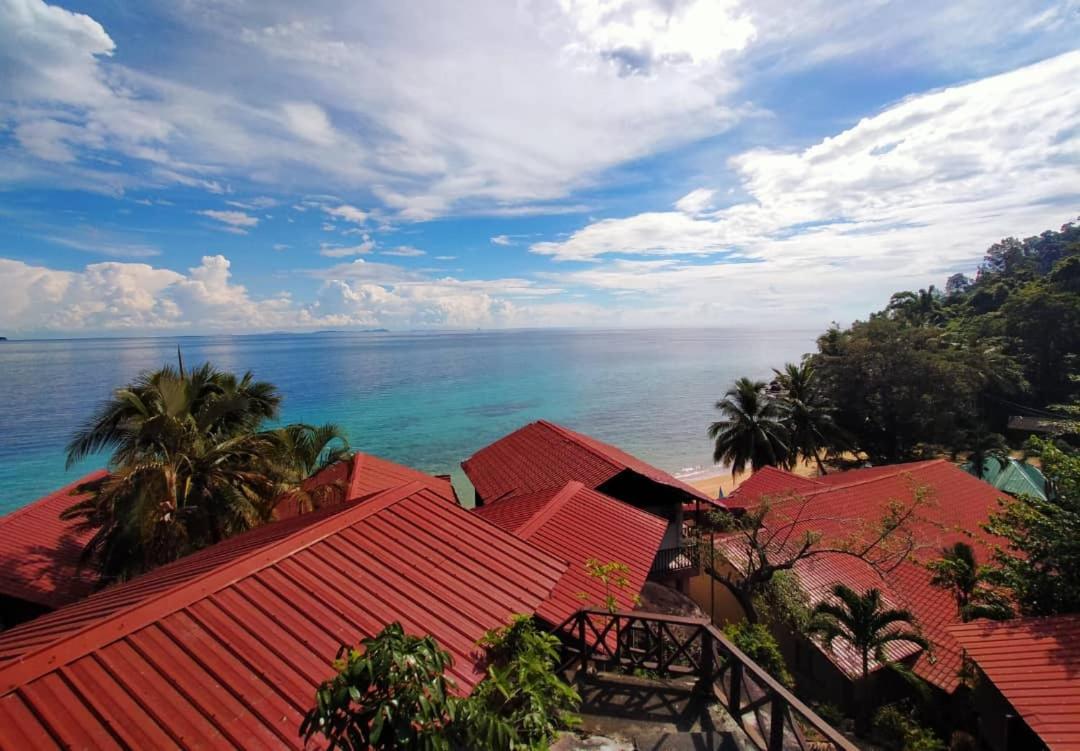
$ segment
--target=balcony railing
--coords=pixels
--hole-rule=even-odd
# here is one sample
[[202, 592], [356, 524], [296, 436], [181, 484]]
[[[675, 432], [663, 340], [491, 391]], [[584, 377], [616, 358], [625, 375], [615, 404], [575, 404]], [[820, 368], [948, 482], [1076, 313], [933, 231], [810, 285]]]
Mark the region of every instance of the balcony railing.
[[857, 751], [855, 746], [739, 649], [707, 620], [641, 612], [614, 613], [598, 610], [581, 610], [556, 629], [562, 640], [563, 670], [575, 670], [586, 676], [592, 671], [633, 675], [643, 671], [661, 679], [696, 678], [697, 689], [724, 703], [728, 712], [760, 751], [815, 751], [822, 749]]
[[699, 567], [699, 557], [697, 545], [690, 543], [685, 543], [681, 546], [659, 549], [650, 569], [650, 576], [659, 576], [667, 574], [683, 574], [689, 572], [696, 572]]

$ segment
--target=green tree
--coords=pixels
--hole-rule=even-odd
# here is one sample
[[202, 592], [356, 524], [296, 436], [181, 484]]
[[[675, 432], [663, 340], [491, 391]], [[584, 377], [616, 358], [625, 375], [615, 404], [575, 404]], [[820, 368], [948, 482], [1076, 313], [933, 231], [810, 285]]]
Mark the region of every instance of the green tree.
[[965, 542], [957, 542], [941, 551], [941, 558], [926, 564], [932, 575], [931, 584], [951, 592], [956, 602], [958, 615], [966, 622], [976, 618], [1005, 619], [1011, 617], [1012, 611], [1006, 599], [987, 584], [993, 576], [988, 568], [977, 563], [974, 549]]
[[744, 377], [737, 380], [734, 385], [714, 407], [723, 414], [723, 418], [709, 425], [708, 436], [715, 442], [713, 458], [715, 462], [727, 462], [731, 464], [733, 475], [743, 472], [748, 462], [754, 471], [765, 466], [780, 466], [787, 462], [789, 453], [787, 432], [784, 425], [784, 412], [780, 404], [766, 395], [764, 382], [751, 380]]
[[313, 510], [325, 505], [344, 500], [345, 487], [341, 484], [321, 483], [311, 488], [305, 481], [336, 462], [348, 459], [350, 452], [347, 436], [339, 426], [332, 424], [317, 426], [302, 424], [292, 424], [269, 431], [274, 448], [273, 462], [280, 471], [280, 486], [278, 494], [283, 501], [293, 503], [301, 512]]
[[782, 421], [788, 438], [788, 467], [793, 469], [799, 457], [814, 461], [822, 475], [827, 474], [822, 455], [830, 451], [844, 448], [846, 444], [843, 434], [836, 424], [833, 415], [835, 411], [822, 395], [817, 386], [816, 370], [810, 362], [805, 361], [801, 364], [787, 363], [781, 371], [773, 369], [782, 390], [779, 400], [784, 409]]
[[299, 730], [306, 742], [319, 734], [327, 741], [329, 749], [342, 748], [352, 751], [428, 749], [432, 751], [450, 750], [451, 746], [450, 724], [454, 721], [457, 702], [452, 692], [454, 685], [444, 672], [453, 662], [432, 636], [419, 637], [407, 635], [400, 623], [393, 622], [376, 636], [362, 639], [360, 649], [353, 649], [335, 663], [336, 675], [318, 687], [315, 707], [308, 712]]
[[892, 317], [901, 320], [910, 325], [917, 326], [932, 326], [942, 323], [945, 319], [940, 294], [932, 284], [928, 289], [921, 289], [917, 292], [906, 291], [895, 293], [891, 298], [885, 311]]
[[61, 517], [78, 520], [81, 527], [94, 531], [83, 554], [108, 580], [128, 578], [270, 520], [281, 491], [296, 483], [303, 458], [294, 456], [281, 441], [282, 435], [300, 435], [307, 430], [294, 426], [278, 431], [259, 431], [265, 421], [276, 418], [281, 398], [272, 384], [255, 380], [250, 372], [239, 377], [206, 364], [187, 372], [168, 367], [141, 375], [133, 383], [117, 390], [76, 434], [68, 447], [68, 466], [93, 453], [111, 449], [107, 477], [89, 487], [89, 497], [66, 510]]
[[821, 384], [824, 399], [836, 406], [835, 421], [851, 438], [852, 448], [865, 453], [875, 463], [893, 463], [912, 459], [956, 443], [960, 436], [980, 422], [986, 393], [1005, 393], [1020, 388], [1024, 378], [1016, 362], [1001, 351], [1002, 343], [992, 339], [976, 340], [934, 327], [914, 327], [884, 316], [873, 316], [869, 321], [857, 322], [848, 330], [831, 330], [819, 339], [819, 353], [810, 358]]
[[723, 628], [724, 634], [734, 643], [736, 647], [788, 688], [794, 688], [794, 679], [787, 667], [778, 644], [768, 627], [760, 623], [751, 623], [746, 620], [729, 623]]
[[1000, 468], [1006, 467], [1009, 459], [1009, 448], [1003, 436], [997, 433], [990, 432], [982, 428], [970, 431], [965, 442], [969, 452], [968, 459], [975, 477], [983, 479], [987, 462], [992, 461], [996, 462]]
[[1051, 440], [1032, 439], [1031, 448], [1039, 454], [1053, 500], [1046, 501], [1028, 496], [1002, 500], [1000, 510], [991, 516], [985, 530], [1004, 539], [1006, 544], [995, 552], [993, 581], [1010, 589], [1023, 612], [1028, 615], [1046, 615], [1080, 612], [1080, 517], [1080, 454], [1064, 450]]
[[872, 705], [869, 682], [871, 659], [883, 665], [891, 663], [885, 650], [894, 643], [910, 643], [929, 650], [929, 642], [914, 629], [915, 617], [909, 610], [886, 607], [879, 589], [872, 588], [861, 594], [843, 584], [835, 584], [831, 590], [833, 599], [820, 602], [814, 607], [811, 633], [821, 638], [830, 650], [837, 640], [845, 642], [859, 655], [863, 688], [860, 692], [859, 726], [864, 730]]

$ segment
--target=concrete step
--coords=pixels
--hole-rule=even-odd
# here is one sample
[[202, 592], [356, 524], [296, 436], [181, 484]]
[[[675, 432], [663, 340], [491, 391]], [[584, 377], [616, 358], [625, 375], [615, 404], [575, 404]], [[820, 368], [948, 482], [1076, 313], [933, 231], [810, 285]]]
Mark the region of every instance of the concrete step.
[[636, 751], [740, 751], [740, 746], [736, 741], [734, 735], [729, 732], [708, 732], [704, 731], [688, 732], [672, 732], [663, 731], [655, 733], [647, 733], [635, 735], [633, 739]]

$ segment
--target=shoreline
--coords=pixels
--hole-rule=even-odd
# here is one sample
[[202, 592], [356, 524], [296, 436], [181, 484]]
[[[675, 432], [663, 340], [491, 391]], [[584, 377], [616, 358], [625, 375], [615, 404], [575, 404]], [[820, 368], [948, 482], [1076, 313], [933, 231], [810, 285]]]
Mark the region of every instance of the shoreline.
[[[725, 497], [729, 494], [753, 473], [748, 467], [743, 472], [734, 474], [729, 470], [718, 473], [708, 470], [702, 470], [675, 476], [680, 480], [716, 498], [719, 490], [723, 490]], [[812, 462], [802, 461], [791, 471], [795, 474], [806, 477], [815, 477], [819, 475], [816, 465]]]

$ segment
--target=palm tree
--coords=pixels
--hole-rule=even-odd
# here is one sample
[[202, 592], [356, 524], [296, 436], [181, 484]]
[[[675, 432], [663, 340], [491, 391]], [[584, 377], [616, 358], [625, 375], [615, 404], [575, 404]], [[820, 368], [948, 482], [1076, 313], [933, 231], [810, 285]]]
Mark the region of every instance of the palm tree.
[[277, 417], [281, 397], [272, 384], [255, 380], [249, 372], [239, 378], [205, 364], [188, 373], [168, 367], [142, 375], [116, 392], [76, 434], [68, 446], [68, 466], [91, 454], [111, 449], [108, 477], [89, 488], [90, 496], [63, 512], [62, 518], [78, 520], [83, 528], [95, 530], [84, 551], [85, 559], [95, 565], [107, 580], [127, 578], [270, 520], [281, 488], [290, 481], [288, 451], [277, 431], [256, 432], [264, 422]]
[[871, 588], [861, 595], [846, 585], [838, 583], [831, 588], [833, 599], [820, 602], [814, 607], [809, 632], [822, 638], [828, 648], [832, 649], [837, 639], [844, 641], [855, 650], [861, 660], [861, 681], [864, 687], [860, 692], [859, 725], [864, 730], [872, 703], [868, 695], [871, 657], [881, 664], [889, 664], [886, 649], [893, 643], [908, 642], [929, 650], [929, 642], [914, 629], [914, 615], [906, 609], [886, 608], [879, 589]]
[[995, 461], [1001, 469], [1007, 465], [1009, 458], [1009, 448], [1003, 436], [983, 429], [978, 429], [968, 434], [966, 442], [970, 453], [968, 459], [973, 475], [979, 479], [984, 479], [987, 460]]
[[894, 293], [886, 309], [892, 318], [899, 318], [914, 326], [931, 326], [941, 323], [944, 319], [940, 294], [933, 284], [926, 289], [920, 289], [917, 293], [909, 291]]
[[715, 408], [723, 414], [724, 418], [711, 424], [708, 430], [708, 436], [716, 442], [713, 457], [715, 462], [730, 462], [733, 476], [744, 471], [748, 462], [754, 471], [768, 465], [775, 466], [784, 464], [788, 457], [787, 432], [784, 425], [784, 412], [779, 403], [765, 395], [765, 382], [751, 380], [745, 377], [737, 380], [732, 388], [727, 391], [724, 398], [715, 404]]
[[834, 409], [822, 398], [816, 387], [816, 371], [808, 361], [801, 364], [787, 363], [782, 371], [773, 369], [783, 393], [779, 398], [785, 409], [784, 421], [789, 439], [788, 467], [793, 469], [798, 457], [814, 460], [821, 475], [827, 474], [821, 455], [829, 450], [845, 443], [842, 431], [836, 424], [833, 418]]
[[1010, 618], [1013, 612], [1006, 599], [987, 585], [990, 575], [988, 569], [978, 566], [973, 548], [965, 542], [957, 542], [941, 551], [941, 558], [926, 565], [932, 573], [931, 585], [951, 591], [957, 604], [957, 615], [965, 622], [978, 618], [1000, 620]]
[[313, 510], [325, 505], [343, 500], [345, 489], [343, 483], [321, 483], [312, 487], [306, 481], [334, 463], [350, 458], [349, 443], [344, 432], [339, 426], [332, 424], [317, 426], [294, 424], [275, 429], [270, 432], [275, 448], [274, 462], [281, 474], [281, 486], [279, 490], [279, 498], [292, 501], [301, 512]]

